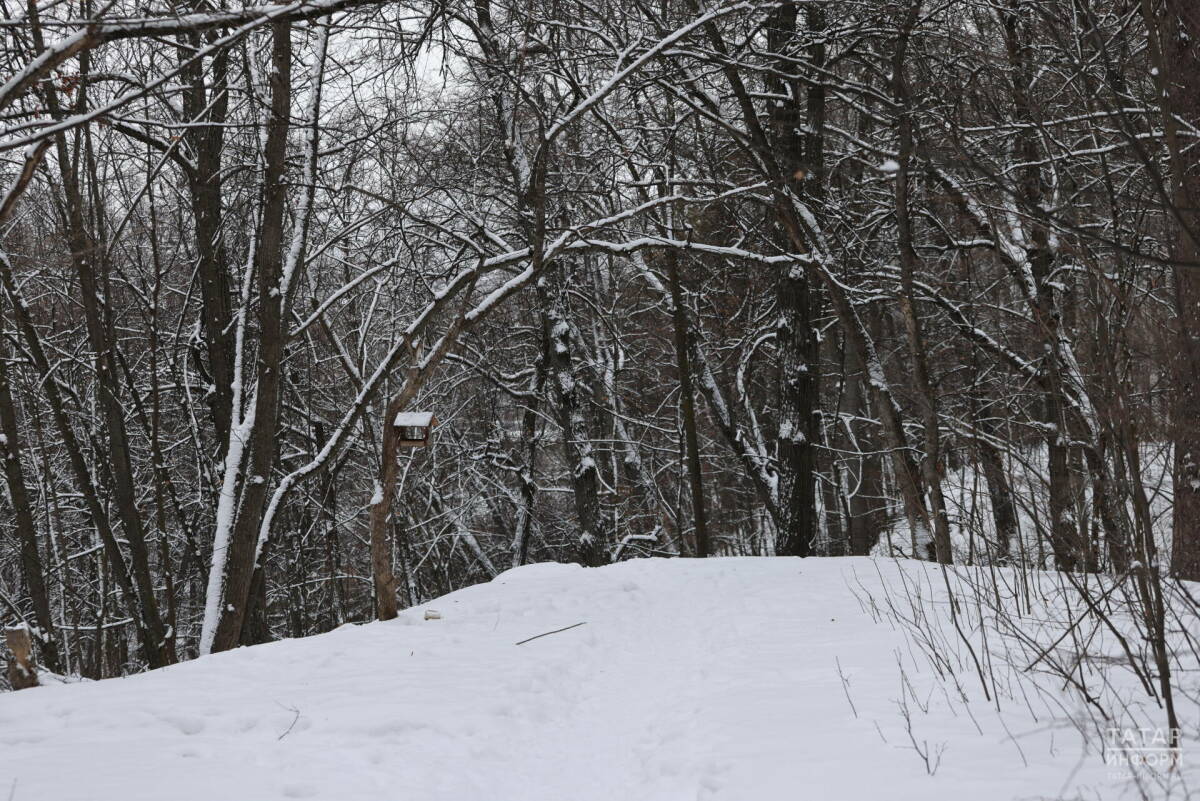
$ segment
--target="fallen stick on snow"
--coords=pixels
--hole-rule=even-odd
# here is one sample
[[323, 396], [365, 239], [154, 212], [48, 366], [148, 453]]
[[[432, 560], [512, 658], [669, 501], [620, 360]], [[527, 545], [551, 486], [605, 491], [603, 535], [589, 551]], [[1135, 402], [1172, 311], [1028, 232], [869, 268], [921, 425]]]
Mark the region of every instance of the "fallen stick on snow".
[[584, 625], [587, 621], [583, 621], [578, 623], [558, 629], [539, 634], [516, 643], [516, 645], [521, 645], [540, 638], [572, 629]]

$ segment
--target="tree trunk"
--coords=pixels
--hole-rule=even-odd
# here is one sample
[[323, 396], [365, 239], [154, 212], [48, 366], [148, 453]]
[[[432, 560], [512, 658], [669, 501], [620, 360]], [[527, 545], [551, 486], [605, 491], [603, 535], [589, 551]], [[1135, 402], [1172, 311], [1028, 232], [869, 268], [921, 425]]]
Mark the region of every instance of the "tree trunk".
[[[37, 537], [36, 528], [21, 461], [22, 441], [11, 391], [7, 353], [0, 353], [0, 446], [0, 458], [4, 463], [4, 471], [14, 515], [14, 524], [19, 544], [23, 580], [32, 604], [35, 621], [39, 630], [37, 638], [41, 645], [42, 662], [53, 672], [62, 672], [55, 636], [55, 631]], [[0, 307], [0, 342], [3, 338], [3, 311]]]
[[[1025, 263], [1010, 264], [1019, 282], [1032, 284], [1032, 293], [1026, 297], [1043, 343], [1046, 357], [1041, 373], [1043, 393], [1041, 416], [1047, 450], [1049, 537], [1058, 570], [1075, 570], [1087, 550], [1073, 508], [1072, 482], [1069, 467], [1069, 432], [1063, 376], [1064, 361], [1061, 311], [1051, 279], [1055, 256], [1045, 227], [1034, 223], [1025, 248]], [[1017, 171], [1017, 191], [1026, 209], [1037, 209], [1043, 206], [1046, 190], [1040, 165], [1042, 154], [1038, 144], [1032, 92], [1034, 85], [1034, 65], [1029, 45], [1023, 40], [1022, 17], [1018, 2], [1011, 0], [1002, 17], [1010, 74], [1011, 96], [1016, 118], [1023, 126], [1016, 135], [1015, 153], [1022, 166]]]
[[[140, 617], [152, 641], [151, 668], [173, 663], [175, 658], [157, 607], [143, 521], [137, 503], [136, 483], [117, 369], [116, 346], [108, 259], [103, 247], [97, 246], [88, 230], [80, 178], [80, 159], [73, 156], [65, 134], [60, 132], [54, 138], [65, 203], [65, 227], [73, 264], [80, 286], [79, 299], [82, 306], [98, 384], [97, 393], [103, 417], [107, 448], [104, 457], [107, 461], [117, 515], [128, 544], [131, 563], [131, 575], [136, 586]], [[91, 155], [90, 139], [84, 130], [86, 164], [93, 187], [99, 182]], [[47, 104], [55, 117], [63, 115], [54, 89], [46, 91]], [[103, 220], [103, 209], [93, 208], [93, 216]], [[81, 73], [87, 73], [86, 59], [81, 59]]]
[[912, 116], [915, 110], [905, 71], [905, 57], [921, 5], [918, 0], [911, 4], [902, 26], [892, 62], [893, 80], [893, 96], [899, 116], [898, 163], [894, 181], [897, 234], [901, 275], [901, 291], [899, 302], [904, 321], [913, 369], [912, 374], [921, 408], [924, 436], [924, 452], [921, 468], [933, 523], [933, 556], [939, 563], [948, 564], [953, 562], [952, 546], [941, 481], [940, 433], [936, 394], [930, 375], [925, 339], [915, 302], [914, 275], [919, 260], [915, 249], [913, 227], [910, 211], [910, 174], [915, 144]]
[[989, 497], [996, 538], [994, 545], [994, 558], [997, 563], [1004, 564], [1009, 561], [1013, 544], [1018, 536], [1017, 517], [1012, 488], [1005, 470], [1002, 455], [998, 448], [984, 436], [976, 438], [977, 454], [982, 467]]
[[[194, 157], [194, 170], [188, 173], [188, 187], [194, 222], [197, 263], [196, 273], [199, 285], [201, 305], [200, 323], [206, 348], [212, 388], [207, 400], [214, 425], [218, 449], [217, 460], [224, 458], [231, 423], [234, 371], [233, 315], [231, 303], [231, 291], [222, 226], [223, 179], [221, 169], [225, 122], [228, 108], [228, 89], [227, 80], [228, 50], [221, 48], [211, 59], [211, 86], [205, 85], [204, 61], [192, 58], [192, 52], [205, 41], [199, 34], [187, 36], [187, 45], [179, 48], [180, 60], [188, 62], [183, 72], [187, 86], [183, 94], [184, 114], [193, 125], [184, 133]], [[217, 35], [210, 32], [205, 39], [212, 41]]]
[[522, 413], [522, 444], [524, 448], [524, 464], [519, 476], [521, 487], [521, 496], [517, 522], [510, 550], [510, 565], [515, 568], [524, 564], [528, 555], [537, 491], [536, 474], [538, 443], [537, 433], [538, 409], [548, 369], [547, 341], [539, 336], [539, 353], [534, 375], [531, 381], [528, 399]]
[[[778, 401], [779, 514], [776, 553], [780, 555], [809, 556], [817, 533], [815, 456], [819, 433], [819, 353], [813, 326], [813, 302], [808, 271], [802, 265], [780, 265], [773, 285], [777, 309], [776, 340], [779, 376], [776, 389]], [[768, 92], [789, 95], [789, 100], [769, 103], [771, 132], [782, 177], [791, 192], [817, 206], [823, 197], [825, 88], [819, 79], [809, 86], [804, 102], [804, 120], [800, 114], [802, 84], [797, 80], [786, 81], [772, 76], [767, 79]], [[788, 56], [800, 46], [797, 32], [799, 5], [783, 4], [773, 13], [768, 26], [768, 47], [778, 58], [779, 68], [785, 75], [796, 69]], [[825, 10], [820, 4], [809, 4], [806, 9], [806, 22], [813, 39], [806, 54], [817, 70], [825, 61]], [[789, 241], [785, 230], [776, 232], [782, 244]]]
[[380, 476], [377, 482], [370, 512], [370, 552], [371, 558], [375, 617], [380, 620], [390, 620], [397, 616], [396, 578], [391, 563], [391, 550], [387, 535], [387, 524], [394, 498], [397, 475], [397, 436], [392, 422], [403, 407], [394, 401], [388, 406], [382, 426]]
[[681, 410], [682, 414], [688, 465], [688, 482], [692, 500], [695, 531], [695, 556], [705, 559], [710, 553], [710, 542], [707, 523], [707, 512], [703, 487], [702, 468], [699, 449], [691, 368], [689, 357], [687, 337], [688, 325], [686, 308], [683, 303], [683, 295], [678, 272], [678, 254], [673, 251], [667, 254], [668, 278], [672, 303], [672, 315], [676, 365], [679, 376]]
[[538, 288], [542, 305], [543, 336], [549, 344], [549, 374], [557, 402], [557, 418], [562, 431], [564, 453], [570, 473], [575, 508], [580, 531], [577, 559], [584, 566], [598, 566], [607, 562], [604, 545], [604, 535], [600, 513], [598, 466], [595, 459], [585, 405], [587, 396], [580, 386], [581, 378], [575, 369], [572, 344], [572, 329], [567, 314], [561, 272], [568, 267], [566, 262], [551, 266], [544, 283], [549, 286]]
[[104, 546], [104, 554], [112, 569], [127, 611], [137, 623], [138, 639], [144, 657], [150, 665], [158, 658], [158, 643], [142, 614], [144, 610], [105, 508], [101, 501], [96, 483], [88, 467], [80, 443], [68, 418], [62, 395], [36, 329], [33, 324], [16, 284], [11, 263], [6, 254], [0, 253], [0, 279], [12, 305], [18, 326], [42, 382], [42, 388], [64, 446], [78, 487], [84, 498], [86, 510]]
[[290, 105], [292, 53], [290, 21], [272, 24], [272, 55], [269, 82], [271, 90], [270, 111], [264, 155], [263, 202], [261, 229], [254, 258], [258, 292], [259, 346], [254, 418], [247, 471], [225, 559], [217, 623], [210, 650], [221, 651], [235, 647], [240, 643], [257, 562], [260, 529], [267, 491], [277, 449], [277, 427], [282, 385], [282, 365], [286, 335], [283, 318], [283, 224], [286, 194], [284, 181]]
[[[1175, 116], [1193, 125], [1200, 121], [1200, 7], [1190, 0], [1166, 0], [1166, 15], [1158, 34], [1160, 90], [1171, 170], [1171, 192], [1177, 234], [1171, 248], [1176, 296], [1176, 340], [1178, 350], [1173, 361], [1173, 437], [1174, 451], [1173, 482], [1174, 496], [1171, 571], [1176, 578], [1200, 581], [1200, 426], [1196, 425], [1200, 417], [1200, 172], [1194, 164], [1195, 159], [1184, 154]], [[1146, 22], [1152, 29], [1157, 26], [1152, 16]]]

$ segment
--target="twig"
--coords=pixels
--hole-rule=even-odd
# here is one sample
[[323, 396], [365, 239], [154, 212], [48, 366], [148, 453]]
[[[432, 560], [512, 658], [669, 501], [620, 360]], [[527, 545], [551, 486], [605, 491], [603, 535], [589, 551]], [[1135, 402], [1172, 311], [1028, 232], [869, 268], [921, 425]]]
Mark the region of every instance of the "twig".
[[300, 716], [299, 708], [293, 707], [282, 707], [293, 712], [295, 716], [288, 727], [277, 739], [277, 741], [281, 741], [285, 736], [287, 736], [296, 724]]
[[558, 629], [539, 634], [516, 643], [516, 645], [522, 645], [536, 639], [569, 630], [584, 625], [587, 621], [583, 621], [578, 623]]
[[839, 677], [841, 680], [844, 692], [848, 702], [856, 719], [858, 718], [858, 714], [849, 692], [849, 680], [844, 674], [841, 667], [839, 658], [835, 656], [835, 661], [837, 665], [838, 673]]

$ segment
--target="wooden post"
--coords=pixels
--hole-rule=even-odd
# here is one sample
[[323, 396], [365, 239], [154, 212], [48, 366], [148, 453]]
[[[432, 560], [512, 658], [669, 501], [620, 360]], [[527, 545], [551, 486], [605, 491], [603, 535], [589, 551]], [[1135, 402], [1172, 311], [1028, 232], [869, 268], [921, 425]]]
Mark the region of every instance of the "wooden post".
[[8, 667], [8, 677], [13, 689], [17, 690], [37, 686], [38, 682], [36, 665], [32, 655], [32, 640], [30, 631], [26, 625], [22, 624], [16, 627], [6, 628], [5, 633], [6, 644], [13, 655]]

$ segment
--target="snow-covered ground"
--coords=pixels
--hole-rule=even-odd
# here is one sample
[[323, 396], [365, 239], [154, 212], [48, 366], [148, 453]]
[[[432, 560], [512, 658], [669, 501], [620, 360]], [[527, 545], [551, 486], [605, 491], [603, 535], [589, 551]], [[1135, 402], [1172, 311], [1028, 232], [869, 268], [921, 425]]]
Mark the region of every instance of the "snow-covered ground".
[[[398, 621], [346, 627], [325, 635], [237, 650], [127, 679], [43, 687], [0, 696], [0, 800], [234, 801], [291, 798], [438, 801], [864, 801], [1138, 797], [1067, 718], [1081, 704], [1063, 693], [1054, 703], [987, 703], [974, 676], [962, 677], [963, 694], [936, 677], [904, 632], [877, 611], [904, 579], [933, 588], [941, 583], [936, 566], [888, 559], [742, 559], [632, 561], [598, 569], [552, 564], [528, 566], [405, 612]], [[1200, 719], [1193, 704], [1180, 711], [1190, 723]], [[537, 634], [584, 624], [520, 644]]]
[[[1013, 450], [1006, 452], [1004, 468], [1012, 487], [1019, 541], [1011, 543], [1011, 552], [1036, 565], [1039, 558], [1046, 569], [1054, 566], [1045, 528], [1049, 519], [1047, 477], [1049, 471], [1045, 445]], [[996, 532], [986, 480], [982, 469], [975, 462], [965, 462], [947, 470], [942, 487], [949, 517], [951, 538], [956, 562], [978, 564], [986, 561], [989, 543], [996, 543]], [[1163, 554], [1171, 551], [1171, 516], [1173, 505], [1171, 473], [1172, 453], [1170, 443], [1146, 443], [1139, 447], [1143, 488], [1148, 500], [1157, 546]], [[892, 510], [892, 522], [873, 551], [880, 555], [909, 553], [911, 537], [900, 506], [896, 501]], [[1082, 530], [1092, 531], [1091, 521], [1085, 517], [1091, 508], [1091, 487], [1085, 483], [1078, 499], [1077, 519], [1083, 519]], [[1131, 521], [1135, 515], [1132, 502], [1127, 499], [1127, 513]]]

